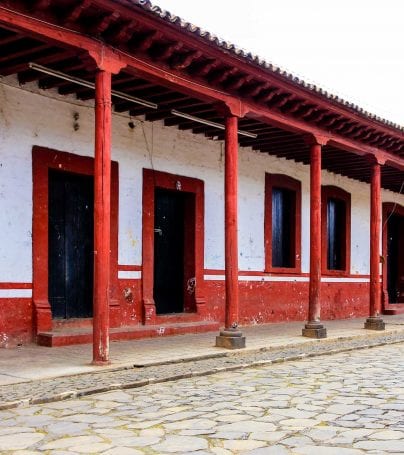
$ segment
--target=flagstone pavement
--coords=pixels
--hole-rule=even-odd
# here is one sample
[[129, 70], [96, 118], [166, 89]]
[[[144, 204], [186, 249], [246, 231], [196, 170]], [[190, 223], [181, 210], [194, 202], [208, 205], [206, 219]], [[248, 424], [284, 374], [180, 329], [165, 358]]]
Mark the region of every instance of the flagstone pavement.
[[118, 390], [75, 399], [0, 411], [0, 453], [26, 455], [44, 453], [59, 455], [78, 453], [101, 453], [109, 455], [171, 454], [175, 453], [228, 455], [240, 453], [254, 455], [309, 455], [404, 454], [404, 342], [373, 348], [225, 372], [150, 385], [141, 388]]

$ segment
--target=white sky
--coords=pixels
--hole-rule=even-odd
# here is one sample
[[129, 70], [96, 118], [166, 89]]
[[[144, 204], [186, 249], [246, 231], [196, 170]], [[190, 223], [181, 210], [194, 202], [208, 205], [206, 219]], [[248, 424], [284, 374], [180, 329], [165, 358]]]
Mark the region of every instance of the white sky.
[[286, 69], [307, 81], [315, 83], [331, 92], [359, 105], [369, 111], [404, 126], [404, 0], [186, 0], [151, 0], [157, 5], [197, 25]]

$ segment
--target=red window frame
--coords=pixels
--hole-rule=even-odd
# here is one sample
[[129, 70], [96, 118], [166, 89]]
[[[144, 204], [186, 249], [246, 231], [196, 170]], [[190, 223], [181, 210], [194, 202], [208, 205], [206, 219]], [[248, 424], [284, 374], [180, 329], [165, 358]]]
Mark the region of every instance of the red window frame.
[[[351, 197], [350, 193], [338, 187], [330, 185], [322, 186], [322, 202], [321, 206], [322, 226], [322, 274], [330, 276], [346, 276], [350, 275], [351, 249]], [[343, 242], [345, 246], [342, 252], [342, 262], [345, 266], [341, 269], [336, 270], [332, 269], [328, 269], [328, 242], [327, 225], [328, 221], [327, 216], [327, 206], [329, 198], [344, 202], [345, 206], [345, 224], [343, 233], [344, 237]]]
[[[264, 226], [265, 250], [265, 271], [270, 273], [301, 274], [301, 182], [289, 176], [281, 174], [274, 174], [266, 173], [265, 178], [265, 203]], [[272, 196], [273, 188], [279, 188], [289, 190], [295, 192], [295, 207], [294, 222], [292, 226], [292, 236], [294, 245], [294, 254], [295, 262], [294, 267], [272, 267]]]

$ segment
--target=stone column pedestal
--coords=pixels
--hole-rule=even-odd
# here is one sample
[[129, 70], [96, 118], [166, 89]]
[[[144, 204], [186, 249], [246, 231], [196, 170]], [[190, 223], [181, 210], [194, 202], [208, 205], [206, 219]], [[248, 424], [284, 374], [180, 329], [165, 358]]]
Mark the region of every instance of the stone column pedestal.
[[220, 347], [228, 349], [240, 349], [245, 348], [246, 344], [246, 338], [243, 336], [241, 331], [237, 328], [229, 328], [221, 331], [219, 336], [216, 337], [216, 347]]
[[379, 330], [381, 331], [385, 330], [385, 324], [383, 320], [379, 317], [371, 317], [367, 318], [364, 324], [364, 328], [366, 329], [373, 330]]
[[327, 337], [327, 329], [320, 323], [312, 323], [308, 322], [310, 323], [305, 324], [305, 326], [302, 330], [302, 335], [306, 337], [312, 338], [316, 338], [318, 339]]

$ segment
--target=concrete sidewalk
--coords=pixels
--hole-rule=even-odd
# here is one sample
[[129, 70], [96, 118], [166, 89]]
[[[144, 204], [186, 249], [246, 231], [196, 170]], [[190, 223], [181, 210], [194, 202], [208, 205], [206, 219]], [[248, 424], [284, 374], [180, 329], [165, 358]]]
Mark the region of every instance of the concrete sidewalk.
[[[77, 345], [52, 348], [42, 347], [33, 344], [11, 349], [0, 349], [0, 386], [15, 384], [38, 380], [120, 369], [173, 363], [188, 360], [238, 355], [237, 352], [214, 347], [216, 332], [193, 334], [129, 341], [111, 342], [111, 365], [103, 367], [91, 366], [92, 345]], [[364, 318], [344, 320], [325, 321], [328, 332], [328, 339], [314, 340], [300, 336], [303, 322], [282, 323], [251, 326], [241, 329], [247, 338], [247, 348], [242, 350], [244, 358], [247, 352], [253, 353], [262, 350], [277, 350], [294, 348], [304, 350], [311, 344], [323, 344], [356, 339], [363, 345], [383, 334], [387, 335], [404, 334], [404, 315], [384, 316], [386, 327], [385, 332], [376, 332], [363, 329]]]

